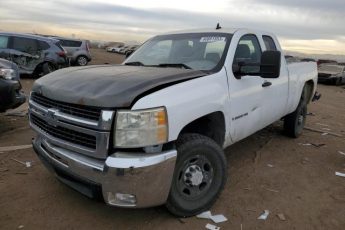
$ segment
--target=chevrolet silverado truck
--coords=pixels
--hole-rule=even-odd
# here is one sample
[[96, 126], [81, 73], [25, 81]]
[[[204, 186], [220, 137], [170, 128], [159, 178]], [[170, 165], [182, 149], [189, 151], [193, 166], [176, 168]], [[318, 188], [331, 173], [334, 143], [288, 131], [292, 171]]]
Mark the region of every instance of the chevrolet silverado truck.
[[0, 59], [0, 113], [5, 111], [9, 109], [13, 109], [18, 107], [26, 101], [26, 98], [23, 92], [21, 91], [22, 87], [20, 83], [20, 77], [19, 70], [18, 66], [14, 63], [4, 59]]
[[165, 204], [169, 211], [178, 216], [191, 216], [210, 208], [221, 192], [227, 179], [227, 164], [223, 149], [269, 125], [284, 118], [284, 129], [289, 136], [297, 137], [301, 134], [306, 120], [307, 106], [315, 94], [317, 83], [317, 63], [286, 63], [276, 36], [270, 33], [247, 29], [218, 29], [182, 31], [152, 37], [120, 65], [103, 65], [69, 68], [56, 71], [36, 81], [32, 89], [29, 102], [30, 125], [38, 133], [33, 142], [34, 150], [45, 165], [64, 183], [90, 197], [103, 199], [109, 205], [121, 207], [142, 208]]

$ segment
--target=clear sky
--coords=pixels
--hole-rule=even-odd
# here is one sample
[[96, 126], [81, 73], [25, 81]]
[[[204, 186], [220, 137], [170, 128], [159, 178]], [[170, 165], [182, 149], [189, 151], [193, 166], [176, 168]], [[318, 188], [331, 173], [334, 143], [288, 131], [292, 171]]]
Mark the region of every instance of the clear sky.
[[183, 29], [214, 27], [218, 21], [224, 27], [243, 27], [256, 28], [273, 32], [279, 36], [283, 49], [307, 53], [332, 54], [345, 55], [345, 0], [228, 0], [176, 0], [172, 1], [140, 0], [40, 0], [0, 0], [0, 30], [19, 32], [39, 33], [66, 36], [74, 36], [91, 40], [118, 41], [134, 40], [143, 41], [152, 36], [164, 32]]

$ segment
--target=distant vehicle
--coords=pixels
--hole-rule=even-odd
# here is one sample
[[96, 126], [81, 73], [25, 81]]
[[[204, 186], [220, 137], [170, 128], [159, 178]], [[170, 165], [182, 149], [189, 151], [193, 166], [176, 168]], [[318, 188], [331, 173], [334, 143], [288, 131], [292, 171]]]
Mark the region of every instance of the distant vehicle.
[[345, 66], [339, 65], [327, 64], [323, 64], [319, 66], [318, 71], [318, 82], [320, 83], [333, 84], [338, 85], [345, 84]]
[[127, 46], [122, 47], [118, 52], [118, 53], [123, 54], [125, 54], [126, 50], [130, 48], [131, 47], [127, 45]]
[[126, 57], [129, 57], [137, 48], [138, 50], [139, 45], [135, 45], [137, 46], [132, 46], [131, 48], [127, 49], [127, 51], [125, 53]]
[[18, 65], [20, 74], [31, 74], [39, 77], [69, 65], [65, 50], [62, 47], [59, 41], [55, 39], [34, 35], [27, 34], [13, 33], [0, 32], [0, 58], [3, 58], [12, 61]]
[[84, 66], [88, 64], [92, 59], [89, 47], [89, 41], [87, 40], [70, 39], [66, 38], [58, 37], [53, 37], [61, 42], [61, 46], [67, 51], [67, 56], [70, 60], [71, 64], [80, 66]]
[[24, 94], [20, 91], [22, 87], [21, 86], [20, 81], [19, 70], [18, 66], [14, 63], [4, 59], [0, 59], [0, 112], [4, 112], [8, 109], [12, 109], [17, 107], [24, 103], [26, 99]]
[[316, 62], [316, 60], [311, 58], [304, 58], [300, 60], [303, 62]]
[[298, 58], [290, 55], [285, 55], [285, 58], [288, 64], [289, 63], [300, 62], [302, 61]]
[[121, 44], [120, 46], [114, 47], [108, 47], [106, 50], [109, 52], [118, 53], [123, 47]]
[[337, 61], [324, 59], [319, 59], [317, 62], [317, 64], [318, 66], [322, 64], [328, 64], [337, 65], [338, 64]]

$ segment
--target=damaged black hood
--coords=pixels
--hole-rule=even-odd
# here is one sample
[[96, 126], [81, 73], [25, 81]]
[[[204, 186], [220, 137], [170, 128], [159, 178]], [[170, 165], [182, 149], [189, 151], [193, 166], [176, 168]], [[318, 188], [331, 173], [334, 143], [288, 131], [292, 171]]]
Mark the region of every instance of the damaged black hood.
[[76, 67], [72, 67], [56, 71], [37, 80], [34, 85], [32, 90], [46, 97], [59, 101], [75, 104], [93, 106], [107, 108], [123, 108], [130, 107], [134, 101], [136, 101], [140, 95], [177, 83], [206, 75], [206, 73], [198, 70], [183, 69], [177, 68], [167, 68], [119, 65], [97, 65], [99, 66]]

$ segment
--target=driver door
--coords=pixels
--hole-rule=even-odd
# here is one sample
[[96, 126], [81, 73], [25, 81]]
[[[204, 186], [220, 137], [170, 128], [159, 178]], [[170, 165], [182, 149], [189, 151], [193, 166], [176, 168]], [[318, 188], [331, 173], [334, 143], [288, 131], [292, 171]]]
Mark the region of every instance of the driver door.
[[257, 66], [246, 66], [242, 67], [242, 72], [248, 73], [241, 76], [237, 75], [238, 67], [240, 63], [260, 63], [262, 51], [259, 41], [256, 35], [252, 34], [246, 34], [241, 37], [237, 45], [232, 64], [233, 68], [227, 71], [229, 80], [230, 104], [230, 112], [231, 116], [230, 133], [233, 142], [238, 141], [265, 127], [262, 121], [263, 117], [264, 100], [263, 102], [263, 89], [262, 85], [265, 80], [258, 75], [260, 74], [255, 75], [254, 73], [259, 73], [261, 67]]

